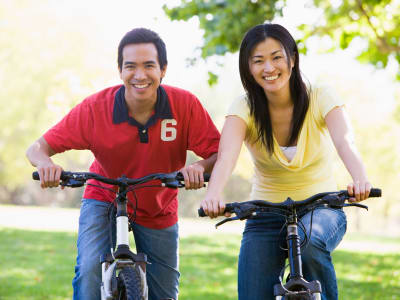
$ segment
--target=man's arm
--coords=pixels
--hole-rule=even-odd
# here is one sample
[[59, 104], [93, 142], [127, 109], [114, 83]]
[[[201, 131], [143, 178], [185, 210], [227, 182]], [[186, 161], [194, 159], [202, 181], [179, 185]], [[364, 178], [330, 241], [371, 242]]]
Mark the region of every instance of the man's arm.
[[43, 137], [41, 137], [36, 141], [27, 149], [26, 154], [27, 158], [33, 166], [37, 168], [40, 178], [41, 186], [42, 188], [53, 187], [57, 187], [59, 184], [62, 168], [61, 166], [55, 164], [50, 157], [56, 154]]

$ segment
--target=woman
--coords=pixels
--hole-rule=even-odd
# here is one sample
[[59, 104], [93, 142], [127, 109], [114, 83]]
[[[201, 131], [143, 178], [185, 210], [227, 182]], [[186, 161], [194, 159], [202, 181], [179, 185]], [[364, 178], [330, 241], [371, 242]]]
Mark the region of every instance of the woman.
[[[253, 160], [255, 173], [250, 198], [254, 200], [266, 200], [279, 203], [289, 197], [295, 200], [302, 200], [316, 193], [337, 190], [337, 186], [333, 178], [331, 138], [340, 157], [354, 180], [347, 187], [353, 201], [361, 201], [367, 199], [371, 188], [364, 166], [352, 140], [351, 127], [343, 107], [343, 102], [329, 89], [315, 86], [307, 88], [302, 79], [299, 67], [299, 53], [294, 39], [284, 27], [276, 24], [262, 24], [254, 27], [246, 33], [241, 45], [239, 57], [239, 65], [241, 80], [247, 95], [235, 100], [228, 112], [222, 132], [217, 161], [214, 167], [206, 196], [202, 202], [203, 209], [212, 218], [223, 214], [225, 206], [221, 196], [225, 185], [234, 168], [243, 142], [249, 150]], [[284, 223], [284, 218], [267, 213], [261, 218], [248, 220], [243, 235], [239, 258], [238, 282], [239, 300], [272, 299], [274, 284], [278, 283], [279, 274], [284, 264], [286, 253], [278, 247], [285, 242], [280, 230]], [[314, 210], [311, 240], [302, 255], [304, 277], [309, 281], [317, 279], [322, 283], [322, 299], [338, 299], [336, 277], [330, 254], [340, 242], [346, 230], [346, 217], [343, 211], [324, 207]], [[310, 213], [305, 213], [300, 216], [309, 231]]]

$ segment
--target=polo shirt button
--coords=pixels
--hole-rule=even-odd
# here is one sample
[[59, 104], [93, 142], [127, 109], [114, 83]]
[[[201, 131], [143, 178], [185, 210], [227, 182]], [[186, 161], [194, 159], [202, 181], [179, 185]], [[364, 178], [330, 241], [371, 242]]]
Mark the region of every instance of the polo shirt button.
[[143, 132], [141, 133], [146, 133], [146, 129], [145, 129], [141, 131]]

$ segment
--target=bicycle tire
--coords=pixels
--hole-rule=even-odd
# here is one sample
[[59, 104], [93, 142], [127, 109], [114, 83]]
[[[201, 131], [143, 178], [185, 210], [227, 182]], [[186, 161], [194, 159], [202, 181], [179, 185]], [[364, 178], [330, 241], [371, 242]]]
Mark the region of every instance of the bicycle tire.
[[117, 300], [143, 300], [142, 294], [143, 296], [141, 284], [141, 280], [139, 275], [133, 267], [125, 267], [120, 271], [117, 279], [118, 287], [118, 293]]
[[[286, 300], [287, 298], [292, 299], [310, 299], [310, 296], [306, 296], [306, 298], [299, 296], [301, 297], [295, 297], [279, 296], [275, 296], [275, 300]], [[319, 293], [313, 293], [311, 297], [312, 300], [321, 300], [321, 294]]]
[[321, 294], [319, 293], [313, 293], [312, 298], [314, 300], [321, 300]]

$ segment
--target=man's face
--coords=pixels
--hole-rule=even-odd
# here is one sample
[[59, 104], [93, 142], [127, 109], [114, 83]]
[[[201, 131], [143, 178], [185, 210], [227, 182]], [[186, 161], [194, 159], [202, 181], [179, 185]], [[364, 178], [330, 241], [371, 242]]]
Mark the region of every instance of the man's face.
[[165, 76], [166, 66], [161, 70], [158, 60], [158, 54], [155, 45], [151, 43], [143, 43], [141, 44], [129, 44], [124, 47], [122, 53], [123, 60], [120, 75], [126, 89], [125, 92], [125, 97], [127, 101], [137, 101], [141, 102], [148, 101], [156, 101], [157, 97], [157, 90], [161, 82], [161, 79]]

